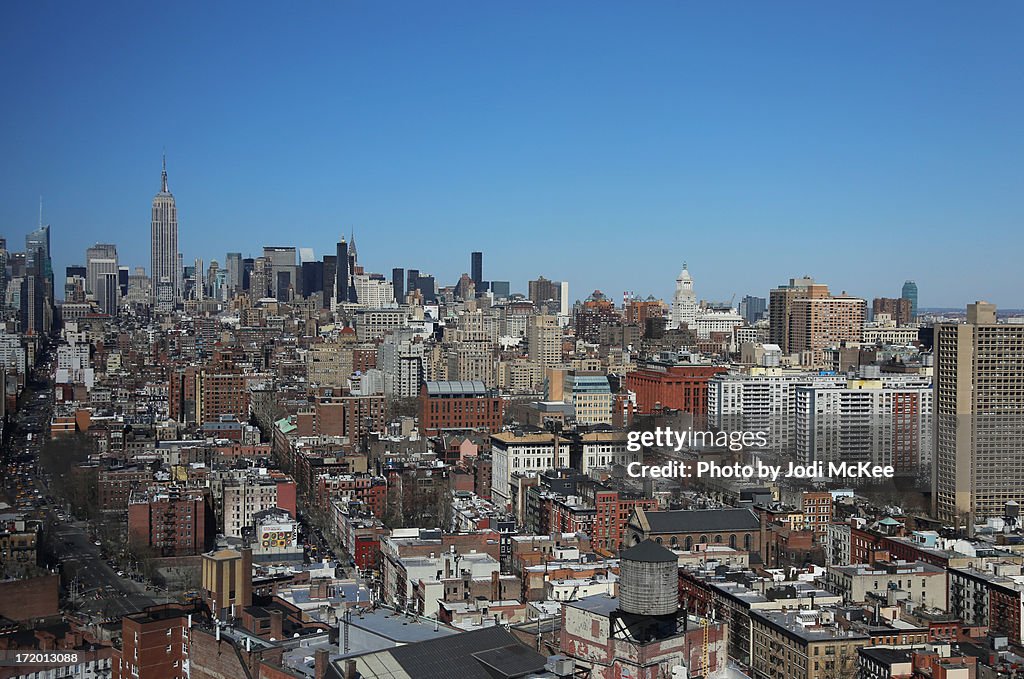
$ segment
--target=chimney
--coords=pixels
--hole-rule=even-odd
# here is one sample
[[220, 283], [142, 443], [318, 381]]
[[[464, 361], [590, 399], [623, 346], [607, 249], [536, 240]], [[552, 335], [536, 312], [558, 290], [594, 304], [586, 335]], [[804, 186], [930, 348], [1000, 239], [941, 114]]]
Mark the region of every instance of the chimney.
[[345, 668], [344, 679], [356, 679], [356, 661], [353, 659], [348, 659], [345, 663]]
[[491, 574], [491, 600], [496, 601], [500, 600], [500, 575], [499, 571], [493, 571]]
[[324, 679], [327, 670], [328, 662], [328, 650], [324, 648], [321, 648], [316, 650], [314, 658], [315, 658], [315, 670], [314, 679]]
[[280, 641], [284, 639], [283, 626], [283, 615], [282, 611], [278, 609], [273, 609], [270, 614], [270, 634], [273, 639]]

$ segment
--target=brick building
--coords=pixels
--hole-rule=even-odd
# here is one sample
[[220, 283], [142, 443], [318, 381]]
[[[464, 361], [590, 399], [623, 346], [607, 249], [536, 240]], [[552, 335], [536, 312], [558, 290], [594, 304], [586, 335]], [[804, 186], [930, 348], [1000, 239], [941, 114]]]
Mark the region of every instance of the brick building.
[[727, 372], [727, 368], [723, 366], [686, 364], [672, 364], [656, 361], [649, 361], [626, 375], [626, 387], [637, 394], [637, 414], [652, 414], [658, 406], [667, 409], [675, 409], [698, 416], [704, 416], [707, 411], [707, 401], [708, 381], [716, 375]]
[[122, 620], [122, 649], [113, 657], [111, 679], [179, 679], [186, 676], [189, 653], [190, 631], [189, 627], [190, 615], [196, 611], [195, 607], [176, 604], [149, 607], [142, 612], [126, 616]]
[[420, 430], [426, 436], [436, 435], [445, 430], [464, 430], [473, 429], [494, 432], [500, 431], [503, 423], [504, 403], [495, 391], [487, 389], [482, 381], [436, 381], [423, 383], [420, 398]]
[[99, 508], [103, 511], [126, 511], [132, 491], [140, 487], [147, 485], [153, 481], [153, 473], [149, 468], [142, 466], [133, 466], [113, 469], [102, 469], [97, 472], [97, 489]]
[[133, 492], [128, 505], [128, 530], [130, 548], [153, 548], [163, 556], [182, 556], [198, 554], [206, 550], [215, 533], [212, 529], [213, 516], [209, 501], [208, 489], [187, 489], [175, 486], [163, 488], [148, 488]]
[[622, 549], [625, 543], [626, 529], [630, 516], [636, 507], [649, 511], [657, 510], [657, 500], [622, 491], [611, 489], [603, 490], [599, 489], [594, 492], [594, 501], [596, 512], [592, 535], [592, 543], [595, 549], [608, 553], [615, 553]]

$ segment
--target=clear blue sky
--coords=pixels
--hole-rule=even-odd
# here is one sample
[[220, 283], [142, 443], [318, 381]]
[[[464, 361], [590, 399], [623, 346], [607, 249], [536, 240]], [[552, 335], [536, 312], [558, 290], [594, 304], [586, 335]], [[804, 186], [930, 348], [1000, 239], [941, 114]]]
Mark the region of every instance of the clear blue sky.
[[619, 299], [624, 289], [669, 296], [682, 261], [689, 262], [700, 298], [718, 299], [766, 292], [789, 277], [808, 274], [852, 294], [896, 296], [905, 278], [917, 279], [923, 306], [960, 305], [977, 298], [1022, 308], [1024, 224], [1024, 6], [1021, 2], [706, 2], [342, 2], [154, 3], [8, 2], [0, 5], [0, 233], [21, 249], [43, 193], [59, 273], [96, 240], [118, 243], [122, 264], [149, 266], [149, 206], [159, 186], [160, 152], [166, 146], [185, 259], [223, 260], [228, 249], [256, 255], [264, 244], [313, 247], [319, 257], [354, 226], [363, 264], [382, 273], [394, 266], [419, 268], [450, 284], [469, 267], [469, 251], [484, 250], [485, 278], [512, 281], [515, 290], [537, 275], [569, 280], [574, 299], [598, 288]]

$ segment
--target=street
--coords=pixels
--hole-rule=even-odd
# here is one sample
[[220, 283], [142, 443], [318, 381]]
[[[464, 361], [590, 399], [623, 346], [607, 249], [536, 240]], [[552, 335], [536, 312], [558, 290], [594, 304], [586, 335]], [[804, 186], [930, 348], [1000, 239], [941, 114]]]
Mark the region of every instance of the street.
[[49, 436], [49, 428], [53, 407], [52, 360], [44, 353], [38, 366], [30, 375], [21, 398], [18, 412], [10, 419], [5, 432], [6, 444], [3, 451], [4, 492], [16, 509], [43, 521], [44, 531], [40, 545], [40, 562], [58, 567], [61, 574], [61, 582], [71, 608], [100, 618], [116, 618], [139, 610], [155, 603], [154, 598], [146, 594], [147, 586], [119, 576], [113, 567], [109, 564], [89, 533], [87, 523], [75, 520], [65, 512], [66, 504], [62, 498], [53, 496], [39, 462], [39, 453]]

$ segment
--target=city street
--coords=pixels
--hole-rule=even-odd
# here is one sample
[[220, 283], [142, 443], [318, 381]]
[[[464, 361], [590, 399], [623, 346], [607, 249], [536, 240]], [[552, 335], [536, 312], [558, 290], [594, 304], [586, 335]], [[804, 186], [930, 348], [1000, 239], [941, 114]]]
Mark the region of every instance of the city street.
[[156, 593], [145, 585], [117, 575], [116, 570], [108, 564], [89, 533], [87, 521], [75, 521], [64, 513], [65, 503], [50, 490], [39, 464], [39, 452], [49, 436], [49, 425], [53, 405], [52, 384], [48, 374], [52, 366], [44, 356], [40, 367], [35, 370], [23, 393], [19, 411], [11, 420], [7, 434], [8, 443], [4, 452], [4, 464], [15, 464], [20, 473], [16, 480], [8, 478], [8, 493], [23, 493], [32, 505], [23, 508], [45, 521], [53, 534], [44, 537], [41, 545], [53, 550], [53, 554], [41, 554], [41, 559], [59, 566], [62, 585], [71, 604], [80, 611], [104, 618], [113, 618], [140, 610], [158, 601], [168, 601], [165, 597], [152, 597]]

